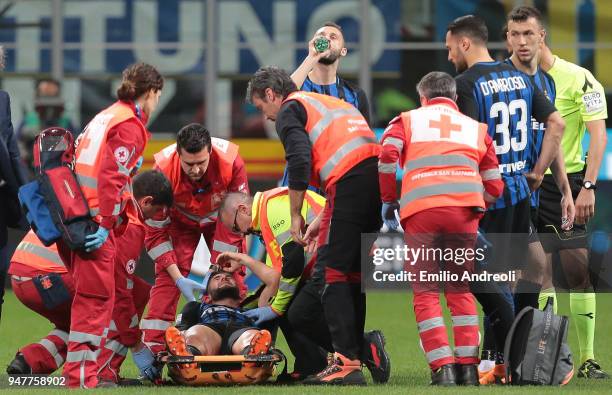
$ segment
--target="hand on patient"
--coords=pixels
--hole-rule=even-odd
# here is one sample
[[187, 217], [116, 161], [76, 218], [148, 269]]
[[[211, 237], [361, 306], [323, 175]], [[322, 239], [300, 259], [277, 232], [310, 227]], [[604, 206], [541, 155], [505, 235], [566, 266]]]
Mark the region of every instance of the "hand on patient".
[[175, 283], [177, 287], [188, 301], [195, 301], [196, 299], [194, 295], [194, 291], [198, 291], [198, 299], [200, 299], [202, 294], [205, 290], [205, 286], [195, 281], [185, 277], [179, 277]]

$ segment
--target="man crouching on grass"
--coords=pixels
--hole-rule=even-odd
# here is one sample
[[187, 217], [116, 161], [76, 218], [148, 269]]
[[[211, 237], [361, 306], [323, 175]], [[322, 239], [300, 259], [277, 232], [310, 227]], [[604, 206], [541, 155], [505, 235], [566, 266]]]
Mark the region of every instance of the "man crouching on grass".
[[[269, 331], [260, 329], [254, 326], [252, 320], [244, 314], [241, 308], [241, 300], [238, 286], [231, 273], [244, 264], [268, 287], [278, 287], [279, 275], [274, 269], [254, 260], [247, 255], [239, 253], [222, 253], [216, 261], [223, 270], [210, 271], [205, 279], [206, 294], [201, 302], [190, 302], [184, 308], [176, 326], [169, 327], [166, 331], [166, 342], [170, 353], [181, 356], [192, 355], [250, 355], [267, 354], [272, 344], [272, 338]], [[187, 368], [191, 365], [182, 365]]]

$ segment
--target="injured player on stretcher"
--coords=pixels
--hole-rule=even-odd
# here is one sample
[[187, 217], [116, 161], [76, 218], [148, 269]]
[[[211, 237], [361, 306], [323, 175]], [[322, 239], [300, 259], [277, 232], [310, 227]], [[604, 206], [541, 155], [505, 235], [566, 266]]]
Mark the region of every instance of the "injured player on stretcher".
[[[272, 344], [272, 337], [269, 331], [260, 329], [254, 326], [250, 318], [245, 315], [241, 308], [241, 300], [238, 286], [233, 277], [231, 272], [244, 264], [274, 292], [278, 286], [279, 274], [271, 268], [256, 261], [244, 254], [236, 253], [223, 253], [216, 262], [224, 269], [209, 272], [205, 281], [206, 293], [201, 302], [191, 302], [187, 303], [178, 317], [176, 327], [169, 327], [166, 332], [166, 342], [170, 353], [176, 355], [254, 355], [267, 354]], [[264, 305], [268, 302], [260, 300], [259, 304]]]

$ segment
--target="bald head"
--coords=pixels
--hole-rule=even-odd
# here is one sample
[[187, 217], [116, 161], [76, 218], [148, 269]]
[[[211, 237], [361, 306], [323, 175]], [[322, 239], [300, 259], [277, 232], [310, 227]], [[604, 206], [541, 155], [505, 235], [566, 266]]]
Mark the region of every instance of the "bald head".
[[243, 233], [247, 231], [252, 220], [252, 213], [251, 209], [253, 198], [245, 193], [235, 192], [227, 194], [222, 201], [219, 210], [219, 218], [227, 228], [237, 233]]

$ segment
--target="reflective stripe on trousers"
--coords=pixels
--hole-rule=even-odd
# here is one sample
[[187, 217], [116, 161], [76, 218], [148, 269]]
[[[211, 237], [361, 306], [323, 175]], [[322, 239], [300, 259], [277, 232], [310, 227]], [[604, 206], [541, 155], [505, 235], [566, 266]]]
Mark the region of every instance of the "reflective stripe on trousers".
[[442, 347], [432, 350], [426, 353], [426, 357], [429, 364], [435, 361], [443, 358], [452, 357], [453, 355], [451, 348], [448, 346], [442, 346]]
[[55, 344], [51, 341], [45, 338], [43, 338], [37, 343], [44, 347], [54, 359], [57, 366], [58, 367], [60, 367], [64, 362], [64, 358], [60, 355], [58, 350]]

